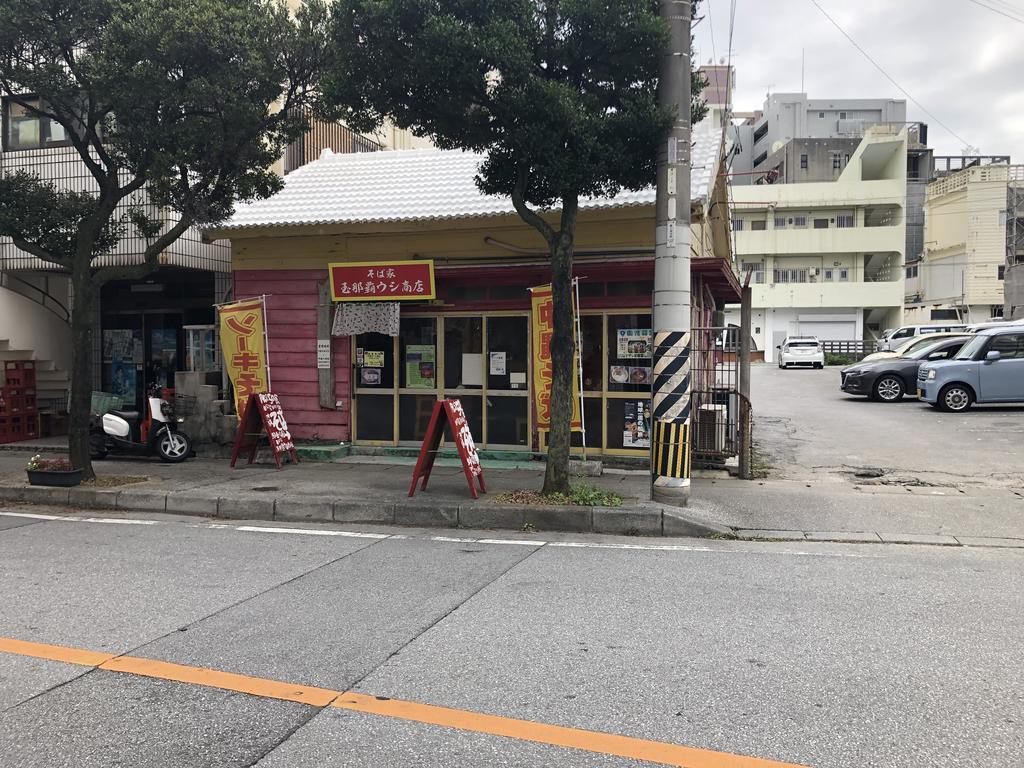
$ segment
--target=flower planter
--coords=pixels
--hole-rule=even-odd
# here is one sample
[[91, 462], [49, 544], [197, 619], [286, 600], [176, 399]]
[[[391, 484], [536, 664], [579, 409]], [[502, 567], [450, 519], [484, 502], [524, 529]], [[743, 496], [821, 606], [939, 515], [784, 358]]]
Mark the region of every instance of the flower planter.
[[82, 469], [77, 469], [68, 471], [44, 470], [26, 470], [29, 484], [39, 486], [68, 487], [76, 486], [81, 483], [82, 475]]

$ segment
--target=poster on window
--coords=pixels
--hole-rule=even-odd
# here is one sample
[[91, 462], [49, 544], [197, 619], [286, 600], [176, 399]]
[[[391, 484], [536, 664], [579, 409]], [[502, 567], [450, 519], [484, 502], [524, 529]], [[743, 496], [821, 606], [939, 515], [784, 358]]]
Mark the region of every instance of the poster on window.
[[629, 400], [624, 403], [624, 421], [623, 448], [650, 448], [650, 438], [651, 418], [649, 401], [637, 401]]
[[621, 359], [650, 359], [652, 353], [651, 351], [652, 333], [651, 329], [617, 329], [617, 357]]
[[405, 355], [406, 379], [406, 386], [410, 388], [429, 389], [435, 389], [435, 347], [431, 345], [407, 345]]
[[384, 363], [385, 355], [384, 351], [370, 350], [365, 350], [363, 353], [363, 361], [361, 364], [369, 367], [384, 368]]

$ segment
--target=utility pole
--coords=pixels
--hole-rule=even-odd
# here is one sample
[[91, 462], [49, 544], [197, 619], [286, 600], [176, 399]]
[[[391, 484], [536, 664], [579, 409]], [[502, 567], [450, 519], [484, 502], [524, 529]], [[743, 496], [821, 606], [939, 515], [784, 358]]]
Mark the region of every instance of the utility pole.
[[653, 298], [653, 359], [652, 402], [653, 438], [651, 442], [652, 500], [685, 507], [690, 495], [691, 412], [691, 350], [690, 197], [691, 167], [690, 163], [691, 39], [692, 4], [690, 0], [659, 0], [660, 14], [671, 30], [670, 43], [661, 63], [658, 98], [660, 105], [676, 111], [676, 118], [660, 150], [657, 177], [655, 275]]

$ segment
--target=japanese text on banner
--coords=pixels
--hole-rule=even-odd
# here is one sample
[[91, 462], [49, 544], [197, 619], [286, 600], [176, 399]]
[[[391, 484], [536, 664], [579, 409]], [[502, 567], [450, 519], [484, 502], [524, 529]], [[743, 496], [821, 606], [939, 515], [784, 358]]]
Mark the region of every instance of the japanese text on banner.
[[[553, 328], [553, 300], [551, 286], [547, 285], [530, 289], [532, 293], [532, 334], [534, 390], [533, 396], [537, 417], [537, 429], [550, 430], [550, 400], [553, 377], [552, 362], [550, 351]], [[573, 410], [570, 427], [574, 431], [582, 431], [578, 369], [577, 357], [572, 376], [573, 386], [572, 390]]]
[[226, 367], [235, 391], [236, 411], [240, 420], [249, 395], [265, 392], [268, 388], [264, 330], [264, 306], [262, 298], [225, 305], [219, 308], [221, 343]]

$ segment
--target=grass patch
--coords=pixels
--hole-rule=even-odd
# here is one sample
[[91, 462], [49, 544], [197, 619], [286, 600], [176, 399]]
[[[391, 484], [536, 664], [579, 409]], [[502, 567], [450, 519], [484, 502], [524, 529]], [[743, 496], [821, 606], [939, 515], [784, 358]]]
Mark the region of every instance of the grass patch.
[[103, 475], [95, 477], [95, 479], [82, 482], [82, 486], [101, 488], [110, 487], [116, 487], [146, 482], [150, 478], [143, 476], [127, 476]]
[[589, 506], [616, 507], [622, 506], [623, 499], [619, 494], [593, 486], [582, 484], [571, 486], [569, 495], [557, 493], [546, 496], [536, 491], [526, 490], [501, 493], [492, 497], [492, 501], [497, 504], [514, 505], [573, 506]]

